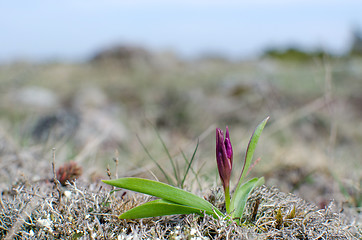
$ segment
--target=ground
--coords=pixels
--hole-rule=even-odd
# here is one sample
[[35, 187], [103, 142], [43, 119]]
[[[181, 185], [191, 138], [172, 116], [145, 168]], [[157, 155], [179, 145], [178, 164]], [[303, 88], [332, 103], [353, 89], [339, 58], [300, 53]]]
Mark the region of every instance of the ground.
[[[128, 62], [109, 59], [76, 64], [54, 63], [39, 64], [20, 62], [0, 66], [0, 176], [1, 206], [0, 236], [10, 239], [14, 237], [36, 239], [48, 236], [71, 238], [125, 238], [133, 234], [155, 238], [166, 234], [167, 238], [188, 237], [208, 237], [214, 239], [241, 236], [245, 238], [267, 238], [326, 239], [331, 237], [348, 239], [361, 237], [362, 173], [361, 158], [362, 126], [360, 121], [362, 114], [362, 58], [326, 58], [300, 62], [275, 60], [266, 58], [252, 61], [232, 62], [221, 59], [181, 60], [171, 55], [148, 56], [140, 62], [135, 58]], [[215, 128], [228, 126], [234, 150], [232, 187], [239, 177], [247, 143], [255, 126], [267, 116], [271, 116], [257, 147], [255, 158], [261, 158], [249, 176], [265, 176], [266, 186], [255, 191], [249, 200], [248, 224], [244, 226], [228, 225], [224, 222], [192, 215], [139, 220], [128, 222], [115, 218], [123, 211], [150, 198], [127, 192], [109, 196], [110, 188], [100, 183], [100, 179], [134, 176], [167, 181], [150, 157], [159, 163], [173, 178], [184, 173], [185, 164], [181, 150], [190, 158], [199, 140], [196, 157], [185, 184], [186, 189], [210, 200], [218, 198], [217, 190], [220, 185], [216, 168], [215, 151]], [[71, 160], [83, 171], [68, 170], [79, 179], [69, 186], [55, 186], [53, 174]], [[178, 166], [174, 174], [162, 141]], [[254, 218], [252, 211], [257, 195], [262, 200]], [[293, 220], [285, 220], [295, 204], [298, 214]], [[279, 209], [284, 221], [277, 223], [276, 216]]]

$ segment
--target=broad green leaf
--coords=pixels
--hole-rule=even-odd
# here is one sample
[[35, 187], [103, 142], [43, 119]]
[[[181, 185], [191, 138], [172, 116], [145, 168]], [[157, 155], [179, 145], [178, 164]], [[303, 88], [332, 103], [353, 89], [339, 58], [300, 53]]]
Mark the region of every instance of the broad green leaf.
[[156, 199], [158, 200], [151, 201], [136, 207], [126, 212], [119, 216], [120, 219], [134, 219], [152, 217], [181, 214], [190, 214], [194, 213], [199, 214], [204, 214], [202, 213], [204, 212], [199, 209], [182, 205], [167, 201], [163, 199]]
[[231, 205], [232, 217], [241, 219], [243, 215], [244, 209], [246, 205], [247, 200], [251, 192], [255, 187], [260, 186], [264, 183], [264, 178], [262, 177], [260, 178], [254, 178], [250, 180], [242, 185], [237, 189], [236, 189], [232, 198]]
[[154, 196], [177, 204], [184, 205], [190, 207], [199, 209], [206, 212], [208, 214], [212, 215], [217, 218], [223, 215], [217, 208], [207, 201], [191, 193], [175, 187], [159, 182], [146, 179], [138, 178], [122, 178], [114, 180], [103, 180], [104, 183], [117, 187], [134, 191]]
[[267, 118], [262, 121], [256, 128], [250, 139], [247, 149], [245, 157], [244, 165], [242, 171], [237, 187], [237, 189], [239, 188], [242, 183], [243, 178], [245, 177], [247, 173], [251, 163], [255, 149], [261, 134], [269, 118], [268, 116]]

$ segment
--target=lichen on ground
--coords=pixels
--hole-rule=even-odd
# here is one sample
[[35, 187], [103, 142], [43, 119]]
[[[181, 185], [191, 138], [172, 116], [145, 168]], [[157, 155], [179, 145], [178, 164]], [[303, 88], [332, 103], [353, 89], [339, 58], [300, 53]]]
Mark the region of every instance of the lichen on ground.
[[[362, 237], [360, 224], [356, 218], [348, 217], [343, 213], [338, 212], [332, 202], [326, 209], [319, 209], [314, 205], [303, 200], [291, 194], [285, 194], [276, 189], [263, 186], [255, 190], [251, 195], [248, 201], [244, 222], [241, 226], [224, 220], [217, 220], [209, 216], [187, 215], [162, 217], [132, 220], [121, 220], [117, 218], [119, 214], [135, 206], [150, 200], [150, 197], [143, 195], [121, 190], [111, 194], [108, 186], [97, 184], [87, 185], [79, 182], [57, 189], [52, 182], [31, 183], [21, 179], [7, 191], [3, 191], [1, 198], [0, 227], [0, 235], [2, 239], [145, 239], [357, 239]], [[215, 204], [222, 206], [220, 196], [217, 189], [204, 194], [205, 199], [213, 199]]]

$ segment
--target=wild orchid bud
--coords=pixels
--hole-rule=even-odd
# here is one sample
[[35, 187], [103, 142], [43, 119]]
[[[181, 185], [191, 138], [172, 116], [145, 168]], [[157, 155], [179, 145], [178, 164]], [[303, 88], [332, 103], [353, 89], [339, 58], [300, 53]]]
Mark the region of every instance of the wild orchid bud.
[[223, 131], [217, 127], [216, 132], [216, 156], [219, 174], [221, 180], [223, 185], [224, 190], [229, 188], [229, 185], [232, 168], [233, 158], [233, 153], [232, 146], [230, 140], [228, 128], [227, 126], [226, 129], [225, 140], [224, 138]]

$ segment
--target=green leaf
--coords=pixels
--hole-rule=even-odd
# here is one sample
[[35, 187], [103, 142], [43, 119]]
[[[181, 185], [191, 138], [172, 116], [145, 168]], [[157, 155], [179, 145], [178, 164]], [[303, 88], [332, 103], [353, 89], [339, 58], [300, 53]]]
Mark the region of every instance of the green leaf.
[[184, 214], [190, 214], [194, 213], [202, 215], [203, 213], [204, 212], [199, 209], [178, 204], [162, 199], [156, 199], [158, 200], [151, 201], [136, 207], [126, 212], [119, 216], [120, 219], [133, 219], [153, 217], [169, 215]]
[[104, 183], [117, 187], [126, 189], [150, 195], [178, 204], [183, 205], [194, 208], [204, 211], [208, 214], [213, 215], [216, 219], [223, 215], [217, 208], [207, 201], [191, 193], [175, 187], [159, 182], [146, 179], [138, 178], [121, 178], [114, 180], [103, 180]]
[[250, 139], [247, 149], [244, 164], [243, 168], [237, 187], [238, 189], [242, 183], [243, 178], [245, 177], [247, 173], [251, 163], [255, 149], [261, 134], [269, 118], [268, 116], [267, 118], [262, 121], [256, 128], [251, 138]]
[[242, 180], [246, 175], [250, 166], [253, 156], [255, 149], [261, 134], [269, 118], [267, 117], [257, 126], [253, 133], [248, 145], [245, 158], [243, 169], [238, 183], [231, 201], [231, 211], [233, 211], [232, 216], [234, 218], [240, 218], [241, 220], [247, 200], [250, 193], [254, 188], [263, 184], [264, 182], [264, 178], [254, 178], [243, 184]]
[[171, 178], [170, 177], [159, 164], [151, 155], [150, 153], [137, 134], [137, 138], [139, 142], [143, 148], [146, 153], [149, 157], [155, 164], [162, 173], [166, 179], [169, 184], [175, 185]]
[[235, 190], [234, 194], [232, 198], [231, 205], [232, 217], [235, 218], [241, 219], [243, 215], [244, 209], [246, 205], [247, 200], [252, 190], [256, 187], [261, 186], [264, 182], [264, 178], [262, 177], [260, 178], [254, 178], [245, 183]]
[[182, 150], [181, 152], [182, 154], [186, 163], [188, 164], [186, 171], [182, 180], [181, 183], [180, 187], [183, 189], [184, 183], [186, 179], [188, 173], [190, 169], [194, 159], [195, 159], [195, 155], [197, 151], [199, 145], [199, 141], [198, 139], [196, 147], [194, 151], [190, 161], [188, 161], [184, 153], [183, 152]]
[[160, 134], [154, 126], [153, 127], [164, 149], [168, 157], [170, 162], [173, 169], [174, 175], [176, 179], [177, 184], [178, 186], [180, 185], [179, 178], [179, 167], [177, 166], [177, 162], [173, 160], [173, 159], [165, 143], [161, 137]]

